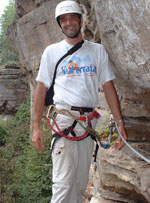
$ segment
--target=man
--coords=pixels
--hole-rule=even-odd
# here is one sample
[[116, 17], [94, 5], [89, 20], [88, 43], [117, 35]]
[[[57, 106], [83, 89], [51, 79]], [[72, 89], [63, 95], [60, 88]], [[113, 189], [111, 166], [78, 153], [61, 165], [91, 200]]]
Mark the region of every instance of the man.
[[[118, 98], [112, 81], [115, 77], [108, 59], [108, 56], [103, 46], [95, 43], [84, 40], [82, 47], [77, 51], [71, 55], [66, 57], [59, 65], [57, 71], [54, 88], [54, 96], [53, 98], [56, 109], [66, 109], [76, 116], [88, 116], [98, 104], [98, 93], [99, 83], [101, 83], [108, 104], [116, 122], [118, 122], [119, 128], [125, 139], [127, 139], [121, 114]], [[82, 203], [82, 195], [84, 194], [88, 181], [89, 170], [92, 156], [94, 143], [90, 136], [78, 141], [69, 140], [64, 137], [59, 138], [54, 146], [52, 153], [53, 169], [53, 195], [51, 201], [53, 203]], [[34, 146], [38, 150], [44, 151], [44, 145], [43, 136], [40, 128], [43, 112], [46, 93], [52, 82], [55, 66], [59, 59], [71, 48], [77, 43], [82, 41], [81, 27], [83, 23], [82, 14], [79, 5], [74, 1], [63, 1], [57, 5], [55, 16], [59, 25], [66, 37], [65, 40], [49, 46], [45, 50], [42, 56], [40, 68], [37, 78], [38, 84], [35, 92], [34, 105], [34, 112], [33, 135], [32, 141]], [[77, 122], [74, 126], [74, 118], [59, 113], [56, 118], [56, 123], [62, 131], [71, 126], [75, 137], [79, 137], [85, 133], [85, 130]], [[124, 146], [124, 142], [120, 139], [115, 148], [120, 149]], [[91, 121], [90, 125], [94, 128], [96, 124], [96, 117]], [[87, 127], [86, 121], [81, 123], [86, 127]], [[72, 137], [71, 130], [67, 136]]]

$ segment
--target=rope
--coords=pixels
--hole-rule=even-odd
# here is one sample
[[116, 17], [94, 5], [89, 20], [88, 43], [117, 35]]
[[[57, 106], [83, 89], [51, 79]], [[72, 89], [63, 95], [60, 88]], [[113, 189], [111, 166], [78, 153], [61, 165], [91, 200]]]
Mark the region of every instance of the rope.
[[116, 122], [115, 121], [115, 125], [119, 135], [123, 141], [128, 147], [128, 149], [129, 147], [131, 151], [132, 150], [135, 154], [148, 163], [150, 163], [150, 159], [148, 159], [140, 153], [137, 151], [130, 145], [129, 144], [124, 138], [121, 133]]
[[[65, 137], [65, 138], [70, 140], [73, 141], [78, 141], [84, 139], [88, 134], [86, 131], [82, 136], [76, 137], [70, 137], [64, 134], [60, 129], [57, 124], [55, 120], [52, 116], [49, 116], [49, 119], [48, 118], [47, 121], [48, 125], [55, 133], [61, 135], [59, 136]], [[52, 126], [49, 121], [50, 118], [51, 120], [52, 119], [58, 131], [55, 130]]]

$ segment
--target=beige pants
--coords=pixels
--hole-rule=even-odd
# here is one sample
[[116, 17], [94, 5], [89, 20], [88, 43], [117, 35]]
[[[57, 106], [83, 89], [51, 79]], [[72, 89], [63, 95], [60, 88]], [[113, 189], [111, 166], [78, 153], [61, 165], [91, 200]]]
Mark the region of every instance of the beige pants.
[[[52, 189], [53, 195], [51, 201], [51, 203], [82, 203], [82, 197], [86, 189], [89, 177], [89, 170], [91, 162], [93, 152], [94, 142], [91, 138], [90, 136], [80, 141], [74, 141], [66, 140], [68, 139], [62, 137], [55, 143], [54, 148], [52, 153], [53, 169], [53, 184]], [[58, 124], [61, 129], [62, 130], [69, 126], [73, 124], [73, 119], [69, 117], [62, 115], [58, 115], [56, 119], [57, 124]], [[85, 132], [84, 129], [77, 124], [77, 125], [74, 130], [77, 136], [81, 136]], [[79, 112], [75, 112], [71, 111], [71, 112], [76, 114], [76, 116], [79, 116]], [[94, 122], [94, 127], [96, 124], [96, 122]]]

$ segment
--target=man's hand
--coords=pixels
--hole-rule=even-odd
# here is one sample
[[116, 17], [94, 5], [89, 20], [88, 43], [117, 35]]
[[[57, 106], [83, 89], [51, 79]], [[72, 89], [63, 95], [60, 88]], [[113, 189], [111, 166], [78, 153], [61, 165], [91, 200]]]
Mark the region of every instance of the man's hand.
[[33, 131], [32, 142], [35, 148], [36, 149], [41, 151], [45, 151], [44, 140], [43, 135], [40, 129], [36, 130]]
[[[119, 135], [119, 140], [115, 145], [115, 149], [118, 149], [119, 150], [124, 147], [125, 143], [124, 142]], [[124, 124], [123, 123], [119, 123], [118, 127], [119, 127], [120, 132], [124, 138], [126, 140], [127, 140], [127, 136], [124, 128]]]

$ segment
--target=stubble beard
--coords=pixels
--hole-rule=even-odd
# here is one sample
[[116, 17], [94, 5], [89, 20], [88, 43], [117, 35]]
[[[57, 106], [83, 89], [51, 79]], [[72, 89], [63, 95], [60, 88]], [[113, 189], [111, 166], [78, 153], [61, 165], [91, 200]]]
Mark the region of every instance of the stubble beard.
[[[79, 27], [73, 30], [72, 31], [72, 32], [67, 30], [70, 28], [66, 29], [68, 28], [64, 29], [66, 28], [63, 28], [62, 31], [68, 38], [74, 38], [78, 37], [79, 34], [81, 29], [81, 28], [80, 24]], [[72, 26], [73, 26], [73, 25], [72, 24]]]

